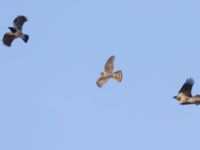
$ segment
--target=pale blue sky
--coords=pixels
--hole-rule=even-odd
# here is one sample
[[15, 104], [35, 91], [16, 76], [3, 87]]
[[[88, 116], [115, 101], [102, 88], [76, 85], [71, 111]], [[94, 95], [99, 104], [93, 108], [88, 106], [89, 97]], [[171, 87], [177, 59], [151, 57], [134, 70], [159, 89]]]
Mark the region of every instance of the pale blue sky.
[[[5, 0], [1, 2], [0, 17], [0, 35], [8, 31], [7, 27], [11, 25], [14, 18], [19, 15], [26, 15], [28, 19], [23, 28], [25, 33], [29, 34], [30, 40], [26, 45], [19, 39], [13, 42], [12, 47], [9, 48], [0, 43], [0, 61], [0, 146], [0, 150], [173, 150], [177, 149], [186, 150], [199, 150], [200, 127], [200, 106], [181, 106], [171, 97], [177, 94], [179, 89], [188, 77], [193, 77], [196, 83], [193, 90], [194, 94], [200, 93], [200, 2], [196, 0], [166, 0], [162, 1], [156, 0], [101, 0], [97, 1], [87, 0], [34, 0], [30, 1], [26, 0], [9, 1]], [[120, 84], [115, 81], [111, 80], [101, 89], [96, 86], [96, 82], [107, 58], [112, 55], [116, 55], [115, 68], [123, 71], [123, 82]]]

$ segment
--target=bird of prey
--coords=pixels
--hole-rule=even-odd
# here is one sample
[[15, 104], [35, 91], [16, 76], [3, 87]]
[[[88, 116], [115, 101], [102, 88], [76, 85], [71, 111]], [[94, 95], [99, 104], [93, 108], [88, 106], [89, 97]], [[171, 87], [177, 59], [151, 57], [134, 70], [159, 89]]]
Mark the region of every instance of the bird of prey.
[[9, 28], [11, 32], [9, 32], [5, 33], [2, 40], [5, 45], [9, 47], [10, 47], [14, 39], [18, 38], [18, 37], [22, 39], [25, 43], [27, 43], [29, 39], [29, 36], [28, 35], [23, 33], [22, 30], [23, 25], [27, 20], [28, 19], [24, 16], [18, 16], [14, 19], [13, 24], [15, 26], [11, 27], [7, 27]]
[[188, 78], [190, 79], [187, 79], [179, 91], [177, 96], [172, 97], [176, 99], [181, 103], [179, 104], [183, 105], [190, 104], [194, 104], [199, 105], [200, 103], [200, 95], [192, 96], [191, 91], [194, 84], [194, 80], [192, 78]]
[[96, 82], [97, 86], [100, 87], [101, 87], [106, 83], [109, 78], [112, 78], [118, 81], [119, 82], [123, 81], [122, 80], [122, 71], [120, 70], [113, 72], [114, 66], [114, 62], [115, 56], [111, 56], [107, 61], [104, 67], [104, 71], [102, 73], [101, 71], [101, 76]]

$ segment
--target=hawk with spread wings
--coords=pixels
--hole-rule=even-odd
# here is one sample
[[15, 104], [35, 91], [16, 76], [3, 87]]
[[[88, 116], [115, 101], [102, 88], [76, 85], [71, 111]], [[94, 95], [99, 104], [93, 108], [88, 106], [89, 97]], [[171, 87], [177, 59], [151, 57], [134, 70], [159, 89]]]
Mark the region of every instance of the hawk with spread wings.
[[122, 80], [122, 71], [120, 70], [113, 72], [114, 66], [114, 62], [115, 56], [111, 56], [107, 61], [104, 67], [104, 71], [102, 73], [101, 71], [101, 76], [96, 82], [96, 83], [98, 87], [102, 87], [108, 80], [108, 79], [112, 78], [118, 81], [119, 82], [123, 81]]
[[190, 79], [187, 79], [179, 91], [177, 96], [172, 97], [176, 99], [180, 102], [180, 104], [184, 105], [189, 104], [194, 104], [199, 105], [200, 103], [200, 95], [192, 96], [191, 92], [192, 90], [192, 88], [194, 84], [194, 80], [192, 78], [188, 78]]
[[9, 28], [11, 32], [9, 32], [5, 33], [2, 40], [3, 42], [6, 46], [10, 47], [14, 39], [19, 38], [20, 38], [26, 43], [28, 42], [29, 38], [29, 36], [28, 35], [23, 33], [22, 30], [23, 25], [27, 20], [28, 19], [24, 16], [19, 16], [15, 18], [13, 22], [13, 25], [15, 26], [11, 27], [7, 27]]

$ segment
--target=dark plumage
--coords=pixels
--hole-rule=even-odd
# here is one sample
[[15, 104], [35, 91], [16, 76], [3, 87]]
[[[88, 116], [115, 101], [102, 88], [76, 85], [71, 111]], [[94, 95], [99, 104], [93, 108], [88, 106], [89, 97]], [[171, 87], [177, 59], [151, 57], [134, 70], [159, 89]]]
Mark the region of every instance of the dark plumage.
[[194, 84], [194, 80], [191, 78], [190, 78], [186, 80], [184, 84], [179, 91], [179, 93], [184, 93], [186, 96], [191, 97], [192, 97], [191, 91]]
[[25, 43], [27, 43], [29, 39], [29, 36], [28, 35], [23, 33], [22, 30], [23, 25], [27, 20], [28, 19], [24, 16], [19, 16], [15, 18], [13, 22], [13, 27], [7, 27], [9, 28], [11, 32], [9, 32], [5, 33], [2, 40], [5, 45], [7, 46], [11, 46], [12, 43], [14, 39], [18, 38], [18, 37], [22, 39]]

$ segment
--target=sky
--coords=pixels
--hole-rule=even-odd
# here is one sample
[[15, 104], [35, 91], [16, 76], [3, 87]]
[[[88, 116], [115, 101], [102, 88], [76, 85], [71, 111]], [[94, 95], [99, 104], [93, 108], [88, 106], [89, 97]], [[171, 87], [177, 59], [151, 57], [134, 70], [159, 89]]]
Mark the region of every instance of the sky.
[[[200, 127], [200, 106], [192, 105], [182, 106], [173, 98], [187, 78], [192, 77], [196, 81], [192, 91], [194, 95], [200, 94], [200, 63], [199, 59], [200, 53], [200, 2], [196, 0], [106, 0], [50, 0], [34, 0], [30, 1], [24, 0], [13, 1], [2, 0], [0, 14], [0, 34], [3, 38], [4, 33], [9, 31], [7, 27], [12, 25], [12, 21], [19, 15], [26, 15], [28, 20], [23, 27], [23, 32], [29, 35], [30, 39], [26, 45], [21, 39], [15, 40], [10, 48], [0, 43], [0, 121], [0, 150], [7, 150], [135, 150], [167, 150], [171, 149], [192, 150], [199, 150]], [[96, 81], [99, 77], [106, 61], [111, 55], [115, 55], [115, 70], [121, 69], [123, 73], [123, 79], [121, 84], [111, 79], [101, 88], [96, 87]]]

